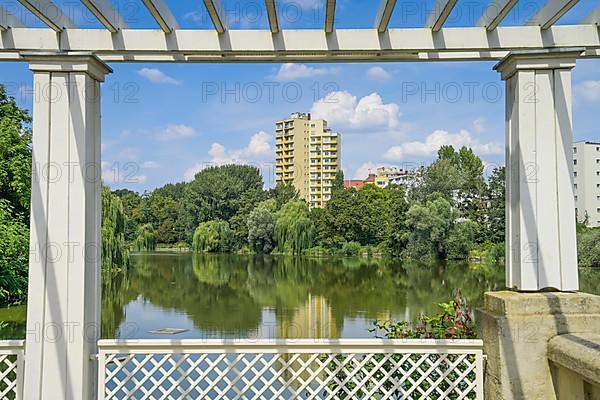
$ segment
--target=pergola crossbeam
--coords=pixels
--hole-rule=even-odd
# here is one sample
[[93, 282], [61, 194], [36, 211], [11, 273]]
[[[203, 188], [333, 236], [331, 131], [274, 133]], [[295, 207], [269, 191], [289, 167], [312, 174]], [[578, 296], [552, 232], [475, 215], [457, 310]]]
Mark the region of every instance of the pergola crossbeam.
[[179, 26], [175, 18], [166, 4], [163, 0], [142, 0], [144, 4], [158, 24], [162, 30], [166, 33], [170, 33], [179, 28]]
[[579, 0], [549, 0], [536, 14], [527, 21], [527, 25], [534, 25], [539, 26], [543, 29], [547, 29], [550, 27], [576, 4], [577, 4]]
[[110, 32], [115, 33], [120, 29], [126, 29], [127, 25], [118, 12], [107, 0], [80, 0]]
[[277, 33], [281, 30], [280, 29], [277, 12], [276, 1], [274, 0], [265, 0], [268, 18], [271, 32], [273, 33]]
[[326, 33], [332, 33], [334, 29], [335, 15], [336, 0], [327, 0], [326, 2], [325, 13], [325, 20], [324, 29]]
[[490, 31], [494, 30], [502, 21], [506, 16], [514, 7], [517, 4], [518, 0], [493, 0], [488, 6], [481, 17], [476, 24], [476, 26], [481, 27], [486, 27], [487, 30]]
[[583, 57], [597, 57], [600, 53], [600, 38], [597, 25], [558, 25], [542, 31], [538, 26], [498, 26], [492, 36], [484, 29], [476, 27], [462, 28], [443, 28], [438, 34], [427, 28], [412, 28], [388, 29], [385, 40], [381, 40], [381, 34], [375, 29], [337, 29], [329, 35], [321, 29], [307, 30], [281, 30], [278, 40], [274, 40], [270, 30], [228, 30], [225, 42], [215, 30], [196, 30], [182, 29], [173, 31], [168, 41], [161, 30], [124, 29], [119, 31], [117, 40], [107, 29], [67, 29], [60, 36], [46, 28], [12, 28], [10, 36], [0, 35], [0, 54], [6, 59], [22, 52], [92, 52], [105, 61], [121, 61], [144, 62], [164, 61], [227, 62], [308, 62], [380, 61], [417, 60], [421, 59], [452, 61], [475, 60], [499, 60], [512, 51], [581, 47], [585, 50]]
[[25, 26], [19, 19], [10, 13], [0, 4], [0, 31], [5, 31], [11, 28], [24, 28]]
[[223, 15], [222, 10], [223, 10], [221, 5], [220, 0], [204, 0], [204, 3], [207, 10], [214, 26], [216, 31], [219, 33], [224, 33], [227, 29], [226, 17]]
[[388, 29], [389, 22], [391, 18], [394, 9], [397, 1], [395, 0], [382, 0], [376, 19], [375, 26], [380, 34], [384, 32]]
[[435, 32], [440, 31], [445, 23], [457, 2], [457, 0], [437, 0], [433, 11], [430, 13], [426, 23], [426, 27], [431, 29]]
[[583, 19], [580, 23], [583, 24], [591, 24], [600, 25], [600, 7], [598, 7]]
[[66, 28], [73, 29], [78, 28], [63, 11], [60, 7], [59, 7], [51, 0], [17, 0], [45, 24], [53, 30], [59, 32]]

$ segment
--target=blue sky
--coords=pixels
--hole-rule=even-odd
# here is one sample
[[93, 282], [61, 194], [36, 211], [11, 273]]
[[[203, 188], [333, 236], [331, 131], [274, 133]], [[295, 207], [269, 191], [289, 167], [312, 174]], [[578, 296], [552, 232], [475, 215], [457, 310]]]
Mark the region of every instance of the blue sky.
[[[342, 134], [342, 163], [347, 178], [364, 178], [369, 170], [379, 165], [409, 165], [432, 161], [440, 144], [470, 145], [490, 165], [504, 163], [504, 84], [492, 69], [494, 62], [451, 63], [307, 64], [156, 64], [112, 63], [113, 72], [103, 85], [102, 112], [102, 156], [105, 181], [112, 187], [127, 187], [137, 191], [151, 190], [166, 183], [190, 179], [194, 172], [211, 163], [240, 162], [253, 163], [261, 167], [267, 186], [273, 186], [274, 140], [274, 123], [295, 111], [304, 111], [329, 120], [330, 127]], [[597, 113], [600, 106], [600, 60], [580, 60], [573, 72], [574, 104], [574, 136], [576, 140], [600, 140]], [[322, 10], [318, 0], [292, 0], [280, 3], [289, 15], [282, 23], [283, 28], [316, 28], [322, 26]], [[263, 1], [225, 1], [231, 28], [266, 28], [268, 24]], [[25, 63], [1, 63], [0, 79], [23, 106], [31, 110], [32, 76]], [[375, 2], [338, 0], [336, 27], [372, 27], [376, 9]], [[171, 8], [183, 29], [211, 27], [199, 0], [169, 1]], [[422, 26], [423, 11], [396, 8], [390, 27]], [[140, 3], [130, 2], [128, 6], [129, 26], [139, 28], [157, 28]], [[459, 1], [459, 14], [449, 19], [448, 26], [471, 26], [469, 13], [480, 15], [473, 3]], [[504, 21], [509, 25], [521, 25], [542, 1], [533, 1], [516, 8]], [[573, 24], [594, 8], [598, 2], [583, 0], [559, 21]], [[92, 19], [75, 10], [72, 17], [81, 27], [99, 27]], [[33, 16], [23, 14], [28, 24], [34, 26], [38, 23]], [[434, 0], [411, 4], [427, 9]], [[57, 1], [66, 9], [72, 2]]]

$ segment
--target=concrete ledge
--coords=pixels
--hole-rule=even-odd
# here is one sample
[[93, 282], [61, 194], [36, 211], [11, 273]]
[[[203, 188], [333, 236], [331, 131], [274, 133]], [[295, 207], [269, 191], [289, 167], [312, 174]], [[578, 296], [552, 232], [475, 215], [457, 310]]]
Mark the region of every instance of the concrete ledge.
[[554, 314], [600, 314], [600, 296], [584, 293], [556, 292], [542, 292], [528, 293], [509, 291], [485, 292], [484, 303], [484, 308], [487, 312], [503, 316], [516, 315], [543, 314], [543, 315]]
[[585, 380], [596, 385], [600, 385], [600, 333], [589, 333], [585, 334], [573, 334], [559, 335], [551, 339], [548, 343], [548, 358], [554, 363], [579, 375]]
[[484, 308], [476, 310], [476, 318], [479, 335], [484, 341], [484, 351], [488, 358], [486, 366], [485, 396], [487, 400], [557, 400], [548, 353], [548, 342], [557, 335], [576, 334], [598, 334], [600, 330], [600, 296], [581, 293], [557, 292], [536, 292], [530, 293], [509, 291], [485, 292]]

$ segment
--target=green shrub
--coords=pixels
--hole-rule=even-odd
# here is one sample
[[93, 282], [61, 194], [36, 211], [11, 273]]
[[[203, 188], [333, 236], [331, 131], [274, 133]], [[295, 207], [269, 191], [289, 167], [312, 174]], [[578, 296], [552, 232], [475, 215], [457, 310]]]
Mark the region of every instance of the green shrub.
[[595, 228], [580, 229], [577, 235], [577, 242], [579, 266], [592, 267], [600, 267], [600, 228]]
[[359, 255], [361, 251], [361, 247], [360, 243], [352, 241], [351, 242], [347, 242], [342, 245], [341, 251], [342, 255], [347, 256], [355, 256]]

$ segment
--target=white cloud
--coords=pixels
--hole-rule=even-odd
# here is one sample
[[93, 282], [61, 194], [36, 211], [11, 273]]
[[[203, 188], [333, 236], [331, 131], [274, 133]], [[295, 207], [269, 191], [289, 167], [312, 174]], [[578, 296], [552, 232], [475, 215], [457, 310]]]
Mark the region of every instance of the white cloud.
[[368, 177], [369, 173], [376, 173], [376, 171], [379, 165], [376, 164], [372, 162], [365, 162], [357, 168], [353, 176], [353, 179], [360, 179], [364, 180]]
[[321, 67], [322, 68], [311, 67], [304, 64], [290, 63], [283, 63], [274, 78], [279, 81], [289, 81], [299, 79], [315, 77], [333, 73], [337, 72], [337, 69], [333, 68], [329, 68]]
[[443, 130], [437, 130], [427, 136], [424, 142], [414, 141], [391, 147], [382, 157], [389, 160], [400, 160], [407, 156], [430, 156], [436, 153], [442, 145], [451, 145], [457, 148], [464, 146], [471, 147], [475, 153], [482, 154], [502, 154], [504, 150], [503, 145], [496, 143], [479, 143], [477, 139], [473, 137], [469, 131], [463, 129], [458, 133], [453, 134]]
[[127, 147], [129, 148], [124, 148], [120, 150], [119, 154], [119, 158], [127, 160], [132, 161], [137, 159], [140, 152], [139, 149], [135, 148]]
[[141, 76], [146, 78], [152, 82], [162, 84], [167, 84], [180, 85], [181, 82], [167, 75], [160, 70], [156, 68], [142, 68], [136, 72]]
[[160, 164], [154, 161], [145, 161], [142, 165], [143, 168], [150, 169], [155, 169], [160, 167]]
[[368, 77], [373, 79], [378, 80], [384, 81], [390, 79], [392, 75], [383, 68], [379, 66], [375, 66], [368, 69], [367, 74]]
[[209, 166], [227, 164], [247, 164], [263, 160], [272, 156], [274, 152], [272, 145], [272, 136], [265, 132], [261, 131], [252, 136], [247, 146], [243, 148], [239, 149], [228, 150], [226, 147], [219, 143], [213, 143], [208, 153], [210, 157], [210, 161], [198, 163], [187, 169], [184, 173], [184, 178], [187, 182], [193, 180], [195, 175], [203, 169]]
[[354, 128], [366, 128], [385, 127], [391, 129], [398, 128], [400, 114], [398, 105], [394, 103], [384, 104], [380, 94], [373, 93], [360, 99], [346, 91], [340, 91], [331, 93], [314, 103], [311, 110], [312, 115], [317, 119], [325, 119], [334, 126], [340, 126]]
[[486, 118], [483, 117], [479, 117], [473, 121], [473, 128], [476, 133], [482, 133], [487, 131], [487, 128], [485, 124], [486, 122]]
[[195, 129], [189, 126], [181, 124], [171, 124], [157, 134], [157, 138], [164, 141], [181, 139], [197, 135]]
[[593, 80], [587, 80], [575, 86], [575, 92], [586, 100], [589, 101], [600, 101], [600, 80], [595, 81]]
[[197, 10], [193, 10], [183, 15], [183, 19], [188, 20], [190, 20], [194, 22], [203, 22], [206, 20], [205, 19], [202, 14], [198, 11]]

